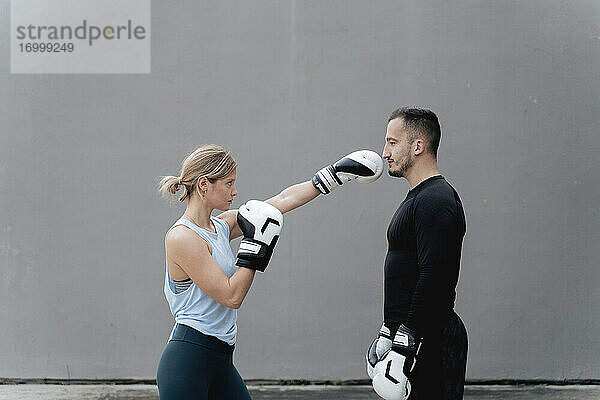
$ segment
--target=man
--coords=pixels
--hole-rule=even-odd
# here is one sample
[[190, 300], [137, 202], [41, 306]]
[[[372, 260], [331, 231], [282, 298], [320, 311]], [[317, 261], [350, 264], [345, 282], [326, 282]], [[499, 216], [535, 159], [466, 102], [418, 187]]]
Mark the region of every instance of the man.
[[384, 269], [384, 321], [379, 336], [373, 343], [367, 355], [369, 375], [373, 378], [373, 387], [384, 399], [437, 400], [463, 399], [467, 349], [467, 337], [464, 325], [454, 310], [455, 290], [458, 278], [462, 243], [466, 228], [465, 218], [460, 198], [454, 189], [438, 171], [437, 154], [441, 131], [437, 117], [431, 110], [403, 107], [394, 111], [389, 118], [382, 157], [389, 163], [389, 176], [406, 178], [411, 189], [396, 211], [387, 230], [388, 248]]

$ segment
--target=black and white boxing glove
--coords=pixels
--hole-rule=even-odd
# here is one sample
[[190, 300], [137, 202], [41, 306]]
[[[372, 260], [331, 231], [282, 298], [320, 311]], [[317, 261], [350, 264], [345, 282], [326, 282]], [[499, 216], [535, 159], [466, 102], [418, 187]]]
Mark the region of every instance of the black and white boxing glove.
[[243, 234], [243, 238], [241, 242], [237, 255], [236, 265], [264, 272], [268, 264], [279, 236], [283, 223], [283, 215], [277, 208], [267, 203], [256, 200], [250, 200], [239, 208], [237, 218], [237, 222]]
[[382, 325], [376, 339], [374, 339], [369, 348], [366, 355], [366, 361], [367, 373], [370, 379], [373, 379], [375, 375], [375, 367], [387, 354], [391, 350], [392, 344], [390, 329], [383, 324]]
[[411, 385], [408, 377], [414, 368], [420, 343], [419, 342], [412, 331], [404, 325], [400, 325], [396, 334], [393, 340], [391, 350], [374, 367], [373, 388], [379, 396], [386, 400], [404, 400], [408, 399], [411, 389]]
[[381, 176], [383, 169], [383, 159], [376, 153], [369, 150], [361, 150], [352, 153], [344, 157], [335, 163], [327, 166], [318, 171], [314, 176], [312, 180], [313, 185], [323, 194], [327, 194], [336, 187], [354, 179], [361, 183], [369, 183], [375, 181]]

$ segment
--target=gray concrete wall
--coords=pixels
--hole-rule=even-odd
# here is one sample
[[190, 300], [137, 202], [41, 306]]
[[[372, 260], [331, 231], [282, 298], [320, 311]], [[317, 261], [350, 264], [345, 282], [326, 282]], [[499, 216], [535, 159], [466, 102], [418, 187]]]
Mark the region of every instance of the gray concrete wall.
[[[179, 2], [152, 2], [152, 75], [9, 75], [8, 70], [9, 0], [0, 0], [0, 183], [0, 377], [151, 378], [173, 323], [162, 293], [164, 273], [163, 234], [183, 210], [160, 199], [155, 188], [159, 175], [175, 174], [184, 155], [200, 143], [217, 142], [229, 148], [239, 161], [237, 206], [251, 198], [265, 199], [288, 185], [310, 178], [316, 169], [359, 147], [381, 151], [388, 113], [398, 105], [427, 105], [438, 113], [444, 130], [439, 155], [441, 169], [462, 196], [469, 221], [456, 307], [468, 327], [470, 342], [469, 379], [599, 379], [600, 329], [600, 204], [598, 171], [600, 80], [600, 3], [594, 1], [462, 2], [332, 1]], [[406, 182], [385, 176], [371, 186], [349, 185], [286, 216], [283, 235], [267, 273], [258, 276], [240, 313], [236, 363], [244, 378], [365, 379], [363, 355], [382, 318], [382, 271], [387, 223], [408, 189]]]

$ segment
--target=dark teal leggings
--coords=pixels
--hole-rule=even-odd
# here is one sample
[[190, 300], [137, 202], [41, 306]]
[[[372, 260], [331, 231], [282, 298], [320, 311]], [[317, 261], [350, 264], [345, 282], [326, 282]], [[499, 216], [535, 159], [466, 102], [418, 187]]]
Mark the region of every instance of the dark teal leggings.
[[233, 364], [233, 347], [214, 337], [205, 335], [190, 327], [178, 324], [171, 339], [164, 350], [158, 367], [157, 378], [160, 400], [202, 400], [215, 399], [225, 400], [232, 399], [241, 400], [252, 399], [241, 377]]

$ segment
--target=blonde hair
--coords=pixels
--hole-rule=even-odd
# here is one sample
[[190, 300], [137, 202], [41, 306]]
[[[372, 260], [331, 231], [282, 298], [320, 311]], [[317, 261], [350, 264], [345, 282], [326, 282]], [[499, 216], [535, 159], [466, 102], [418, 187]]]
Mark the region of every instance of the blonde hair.
[[179, 197], [179, 201], [183, 202], [191, 196], [201, 177], [206, 177], [212, 183], [227, 176], [233, 172], [237, 166], [236, 162], [228, 151], [220, 146], [212, 144], [208, 144], [199, 147], [186, 157], [182, 164], [181, 172], [179, 177], [173, 176], [164, 176], [160, 181], [159, 186], [159, 190], [164, 197], [169, 198], [183, 188], [183, 194]]

